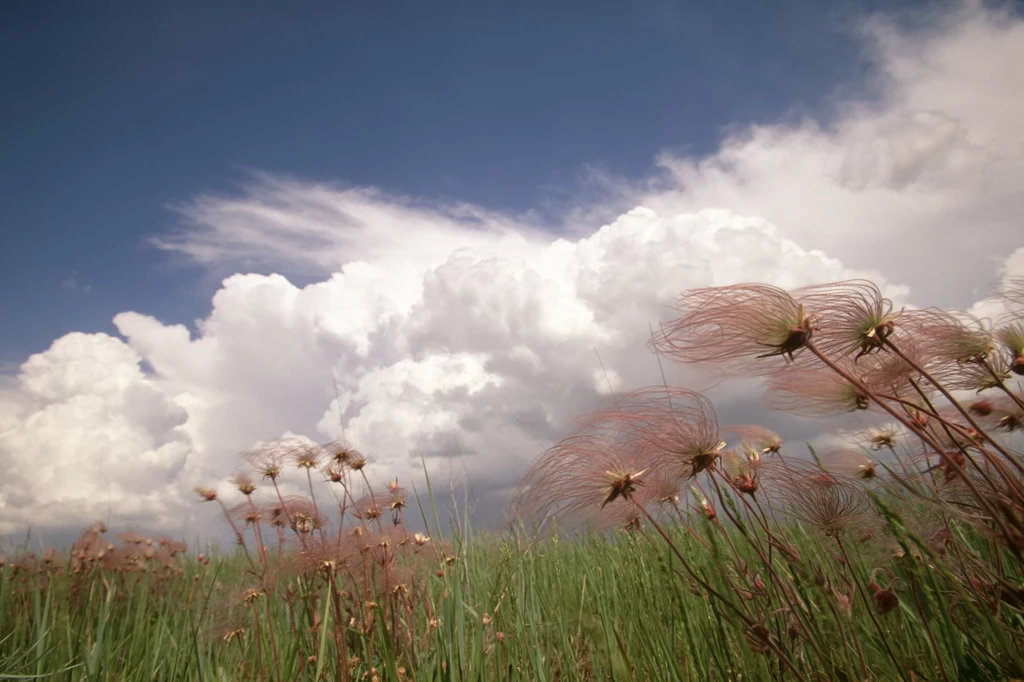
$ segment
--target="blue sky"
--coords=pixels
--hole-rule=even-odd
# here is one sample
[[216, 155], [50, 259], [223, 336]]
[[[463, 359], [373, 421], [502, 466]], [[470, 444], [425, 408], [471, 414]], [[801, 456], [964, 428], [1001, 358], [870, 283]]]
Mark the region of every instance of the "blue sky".
[[837, 83], [853, 89], [868, 66], [849, 30], [852, 18], [887, 3], [796, 1], [778, 3], [644, 2], [505, 3], [437, 3], [101, 2], [63, 3], [5, 2], [0, 9], [0, 218], [4, 247], [0, 253], [0, 360], [9, 370], [69, 330], [112, 331], [111, 318], [120, 310], [141, 309], [166, 321], [189, 322], [206, 313], [218, 279], [149, 245], [146, 239], [172, 228], [179, 218], [169, 207], [201, 193], [229, 192], [253, 170], [380, 188], [393, 193], [465, 201], [512, 212], [532, 210], [553, 215], [587, 191], [585, 173], [591, 165], [630, 179], [649, 174], [655, 154], [670, 148], [704, 155], [716, 148], [723, 127], [821, 109]]

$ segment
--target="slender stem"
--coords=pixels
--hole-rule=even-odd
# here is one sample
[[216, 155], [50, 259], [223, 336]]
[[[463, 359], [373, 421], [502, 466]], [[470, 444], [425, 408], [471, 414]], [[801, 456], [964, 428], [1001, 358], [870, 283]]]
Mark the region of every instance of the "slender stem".
[[321, 515], [315, 494], [311, 478], [311, 474], [310, 467], [304, 467], [306, 470], [308, 486], [310, 493], [311, 500], [313, 504], [314, 512], [317, 518], [317, 527], [320, 536], [321, 542], [325, 542], [324, 529], [323, 530], [324, 519]]
[[991, 443], [995, 448], [1015, 466], [1020, 473], [1024, 474], [1024, 466], [1019, 462], [999, 443], [982, 428], [973, 418], [970, 414], [952, 395], [942, 384], [911, 358], [905, 354], [894, 344], [888, 338], [883, 341], [887, 347], [894, 352], [905, 362], [924, 377], [956, 408], [972, 427], [978, 433]]
[[[696, 581], [710, 594], [735, 613], [744, 623], [748, 628], [758, 624], [716, 590], [695, 572], [666, 533], [646, 509], [630, 495], [630, 499], [666, 542], [689, 574]], [[806, 680], [805, 676], [799, 671], [779, 647], [769, 639], [766, 643], [793, 672], [800, 680]]]
[[911, 591], [914, 597], [916, 607], [922, 623], [926, 631], [928, 638], [941, 672], [943, 679], [949, 682], [949, 677], [944, 663], [942, 659], [942, 654], [934, 635], [927, 616], [924, 612], [917, 585], [916, 576], [913, 574], [910, 575]]
[[247, 559], [254, 572], [258, 575], [259, 573], [256, 568], [256, 565], [249, 552], [243, 534], [241, 533], [222, 500], [218, 497], [216, 500], [229, 524], [236, 536], [238, 543], [242, 548]]
[[[972, 442], [987, 462], [994, 465], [1006, 484], [1011, 488], [1015, 489], [1020, 496], [1024, 491], [1021, 487], [1021, 481], [1008, 472], [999, 460], [984, 449], [976, 438], [971, 437], [967, 432], [958, 426], [947, 421], [938, 415], [938, 411], [926, 394], [913, 379], [909, 379], [910, 384], [921, 397], [939, 422], [948, 438], [964, 456], [966, 460], [970, 461], [993, 489], [997, 488], [996, 483], [989, 477], [987, 472], [978, 465], [969, 454], [967, 447], [952, 436], [951, 428], [963, 434], [968, 441]], [[986, 440], [992, 440], [986, 436]]]
[[997, 524], [1010, 546], [1020, 557], [1020, 550], [1016, 545], [1003, 519], [988, 500], [981, 492], [956, 461], [949, 457], [935, 440], [917, 424], [900, 414], [860, 381], [844, 370], [826, 356], [809, 340], [805, 345], [810, 351], [831, 369], [858, 388], [871, 400], [876, 403], [933, 449], [954, 471], [964, 482], [981, 505], [989, 514], [993, 522]]
[[840, 537], [837, 534], [834, 538], [839, 547], [845, 562], [847, 568], [854, 581], [856, 591], [860, 594], [864, 603], [870, 618], [888, 655], [899, 672], [902, 679], [909, 682], [908, 678], [899, 661], [892, 650], [888, 642], [888, 638], [882, 629], [872, 609], [872, 605], [868, 598], [865, 587], [863, 585]]
[[1015, 393], [1006, 386], [1003, 378], [998, 375], [987, 360], [982, 362], [996, 382], [996, 387], [1003, 391], [1019, 408], [1024, 409], [1024, 401]]

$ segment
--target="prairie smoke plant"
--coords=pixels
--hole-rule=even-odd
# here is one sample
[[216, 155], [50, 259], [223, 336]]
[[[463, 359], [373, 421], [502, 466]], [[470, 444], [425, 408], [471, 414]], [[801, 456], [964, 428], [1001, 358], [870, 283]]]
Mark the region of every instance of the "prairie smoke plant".
[[866, 394], [860, 388], [828, 369], [790, 368], [785, 371], [770, 376], [766, 383], [767, 403], [770, 408], [802, 416], [824, 417], [850, 412], [869, 409], [871, 402]]
[[875, 461], [861, 450], [849, 448], [841, 448], [826, 452], [821, 458], [828, 470], [837, 472], [847, 477], [868, 481], [877, 478], [879, 474]]
[[678, 318], [664, 327], [652, 343], [657, 350], [682, 363], [714, 363], [725, 369], [751, 374], [778, 369], [778, 364], [757, 363], [757, 360], [781, 356], [791, 361], [814, 333], [816, 323], [800, 303], [784, 290], [769, 285], [752, 283], [690, 290], [681, 296], [675, 307]]
[[741, 449], [752, 449], [761, 455], [776, 454], [780, 452], [783, 441], [780, 436], [770, 429], [757, 425], [731, 425], [721, 429], [726, 433], [734, 435], [741, 438]]
[[867, 498], [854, 480], [845, 476], [826, 472], [807, 464], [789, 463], [786, 478], [777, 478], [782, 506], [781, 510], [818, 529], [828, 536], [838, 536], [846, 532], [855, 524], [864, 520], [868, 513], [869, 507]]
[[281, 469], [287, 455], [287, 451], [281, 442], [268, 444], [242, 454], [243, 457], [263, 479], [274, 481], [281, 475]]
[[851, 280], [806, 287], [794, 291], [793, 295], [818, 322], [814, 342], [817, 349], [835, 359], [842, 359], [856, 352], [855, 361], [868, 354], [882, 350], [886, 340], [894, 333], [896, 321], [902, 313], [894, 313], [892, 302], [883, 296], [875, 284], [866, 280]]
[[595, 511], [600, 511], [612, 504], [624, 505], [642, 483], [642, 476], [652, 467], [651, 449], [639, 441], [613, 437], [609, 434], [589, 433], [567, 438], [546, 451], [538, 458], [527, 473], [514, 499], [513, 506], [521, 516], [528, 517], [551, 513], [570, 519], [591, 518]]
[[622, 396], [611, 409], [596, 411], [581, 421], [595, 431], [609, 433], [636, 444], [632, 446], [648, 453], [652, 465], [681, 478], [691, 478], [712, 466], [726, 444], [721, 439], [716, 413], [709, 399], [697, 392], [675, 387], [649, 387]]
[[996, 331], [996, 338], [1003, 346], [1010, 355], [1009, 366], [1010, 371], [1017, 375], [1024, 375], [1024, 322], [1014, 322], [1002, 327]]
[[984, 376], [984, 372], [972, 372], [969, 376], [974, 380], [968, 381], [964, 373], [965, 368], [983, 367], [998, 346], [991, 331], [980, 321], [964, 314], [935, 309], [908, 311], [901, 325], [916, 345], [921, 355], [916, 364], [922, 367], [935, 379], [943, 383], [948, 388], [969, 390], [989, 387], [976, 385], [978, 376]]

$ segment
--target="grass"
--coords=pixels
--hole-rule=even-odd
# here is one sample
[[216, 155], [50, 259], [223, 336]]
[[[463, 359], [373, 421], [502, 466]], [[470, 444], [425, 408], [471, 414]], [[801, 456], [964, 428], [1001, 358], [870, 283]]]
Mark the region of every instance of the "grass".
[[[21, 553], [0, 563], [0, 680], [532, 680], [795, 680], [976, 681], [1024, 679], [1024, 463], [1017, 440], [1024, 423], [1024, 395], [1009, 384], [1024, 372], [1024, 352], [1016, 338], [958, 314], [930, 310], [897, 314], [871, 283], [853, 281], [789, 293], [764, 285], [703, 289], [655, 344], [681, 362], [713, 362], [744, 375], [761, 372], [787, 392], [787, 405], [805, 415], [873, 410], [896, 421], [844, 437], [853, 447], [803, 457], [759, 425], [720, 428], [711, 402], [696, 392], [664, 386], [636, 391], [582, 420], [584, 430], [540, 455], [515, 498], [521, 524], [503, 534], [473, 532], [466, 519], [440, 519], [431, 485], [415, 498], [426, 533], [414, 533], [404, 524], [409, 498], [396, 479], [380, 490], [369, 486], [366, 457], [345, 444], [316, 445], [299, 439], [271, 444], [243, 456], [252, 471], [233, 478], [241, 502], [229, 508], [214, 488], [196, 488], [201, 500], [219, 505], [237, 541], [236, 552], [212, 556], [189, 554], [179, 542], [123, 532], [115, 546], [100, 524], [87, 529], [68, 555]], [[309, 495], [285, 496], [278, 482], [287, 469], [300, 475]], [[1024, 279], [1006, 300], [1024, 306]], [[721, 440], [723, 432], [740, 436], [732, 448]], [[952, 391], [989, 392], [960, 400]], [[1019, 310], [998, 325], [1019, 324]], [[558, 527], [591, 528], [578, 534]]]
[[[253, 602], [262, 622], [273, 623], [279, 664], [270, 662], [270, 626], [250, 627], [233, 635], [223, 625], [223, 595], [244, 579], [248, 563], [241, 554], [202, 560], [180, 555], [173, 576], [160, 566], [123, 572], [99, 569], [80, 577], [54, 566], [30, 571], [7, 565], [0, 572], [0, 679], [141, 680], [343, 679], [415, 680], [762, 680], [780, 676], [779, 658], [765, 653], [755, 634], [737, 626], [729, 611], [680, 574], [679, 561], [664, 542], [651, 542], [642, 532], [549, 538], [520, 549], [512, 533], [502, 536], [479, 536], [464, 544], [456, 538], [457, 559], [429, 575], [419, 602], [402, 616], [417, 633], [411, 639], [395, 638], [383, 618], [371, 629], [351, 627], [346, 658], [338, 648], [328, 588], [298, 574], [284, 580], [276, 599], [259, 597]], [[813, 571], [840, 576], [848, 570], [811, 530], [793, 526], [796, 552], [812, 562], [776, 561], [779, 570], [805, 569], [806, 578], [792, 577], [814, 635], [786, 648], [807, 679], [899, 679], [901, 674], [885, 650], [887, 644], [911, 679], [942, 679], [941, 665], [950, 679], [979, 681], [1006, 678], [1000, 667], [1024, 667], [1019, 646], [1020, 612], [1007, 610], [994, 629], [985, 631], [989, 617], [967, 599], [951, 610], [955, 597], [925, 557], [900, 562], [896, 577], [909, 588], [901, 591], [898, 608], [881, 617], [878, 631], [865, 604], [852, 597], [849, 614], [837, 608], [833, 593], [815, 583]], [[666, 531], [700, 577], [736, 603], [744, 599], [733, 591], [738, 582], [757, 590], [754, 576], [737, 577], [737, 558], [727, 544], [744, 542], [738, 529], [725, 536], [715, 521], [704, 519]], [[879, 548], [868, 542], [849, 548], [852, 570], [866, 580], [879, 560]], [[811, 641], [830, 642], [827, 671], [809, 650]], [[906, 558], [928, 546], [905, 536]], [[957, 542], [986, 543], [968, 532]], [[740, 552], [752, 567], [758, 561], [752, 552]], [[976, 622], [973, 630], [953, 618]]]

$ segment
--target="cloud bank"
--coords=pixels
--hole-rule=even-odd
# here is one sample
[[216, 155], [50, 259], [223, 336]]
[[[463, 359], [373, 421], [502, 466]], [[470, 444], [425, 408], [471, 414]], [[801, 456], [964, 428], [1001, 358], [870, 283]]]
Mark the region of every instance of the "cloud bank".
[[[494, 513], [537, 452], [569, 431], [572, 417], [593, 408], [604, 393], [660, 381], [659, 367], [643, 345], [675, 296], [684, 288], [756, 280], [787, 286], [869, 275], [898, 299], [922, 305], [970, 305], [1002, 271], [1024, 273], [1019, 222], [1024, 209], [1024, 132], [1017, 117], [1024, 100], [1024, 20], [971, 4], [911, 29], [873, 18], [861, 26], [866, 46], [878, 64], [868, 100], [837, 100], [830, 120], [759, 125], [729, 134], [717, 154], [704, 158], [661, 157], [659, 175], [641, 184], [619, 183], [614, 201], [634, 206], [603, 225], [559, 237], [532, 216], [511, 216], [468, 205], [444, 205], [392, 196], [381, 190], [339, 187], [261, 175], [239, 196], [199, 198], [183, 207], [181, 229], [155, 239], [158, 246], [214, 268], [234, 270], [212, 298], [210, 313], [191, 330], [138, 312], [121, 312], [114, 321], [119, 336], [71, 333], [27, 360], [0, 390], [0, 533], [33, 528], [74, 526], [109, 516], [153, 527], [202, 533], [190, 486], [220, 482], [238, 467], [237, 452], [289, 433], [324, 441], [343, 436], [371, 456], [378, 480], [420, 481], [424, 462], [432, 477], [468, 476], [482, 508]], [[726, 410], [743, 403], [743, 393], [722, 387], [717, 395]], [[315, 280], [300, 287], [294, 274]]]

